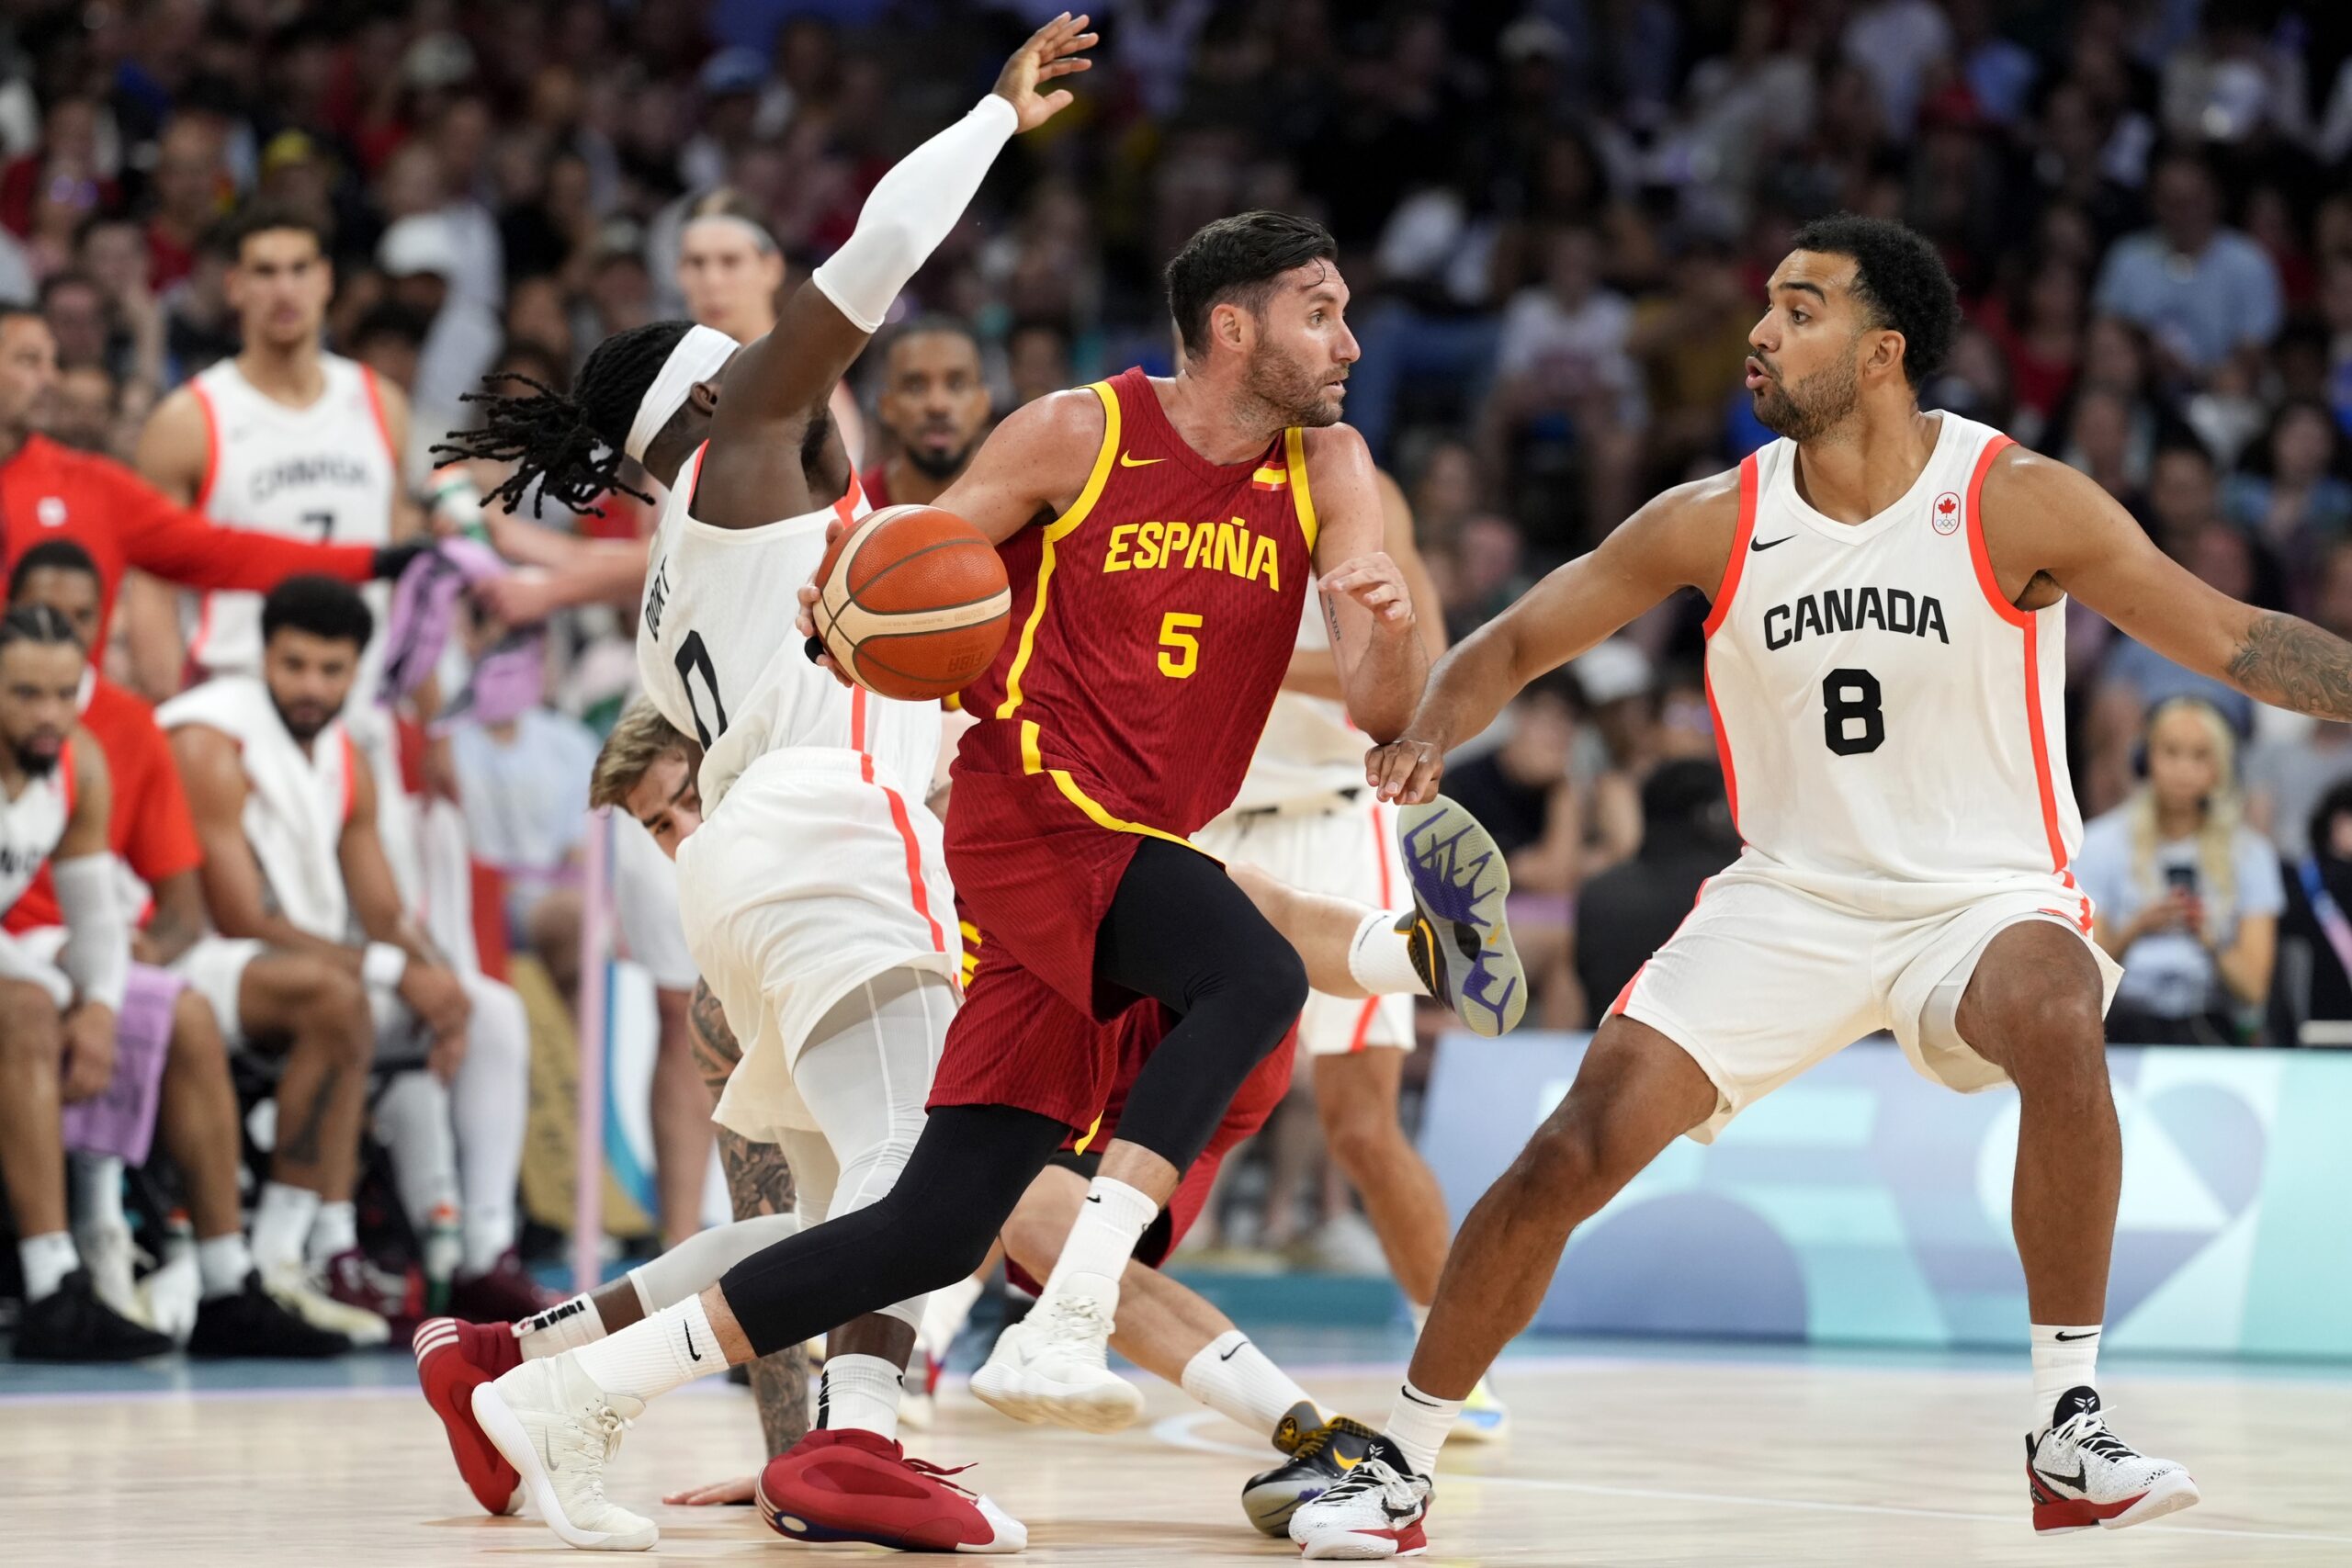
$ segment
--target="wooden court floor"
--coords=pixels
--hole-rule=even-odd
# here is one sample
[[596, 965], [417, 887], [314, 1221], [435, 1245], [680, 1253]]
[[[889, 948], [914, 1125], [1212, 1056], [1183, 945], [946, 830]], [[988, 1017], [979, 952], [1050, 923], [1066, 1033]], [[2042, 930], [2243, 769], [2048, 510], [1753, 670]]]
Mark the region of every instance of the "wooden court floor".
[[[1501, 1382], [1516, 1424], [1507, 1447], [1448, 1450], [1431, 1525], [1430, 1564], [1872, 1564], [2195, 1565], [2352, 1564], [2352, 1380], [2263, 1371], [2247, 1376], [2109, 1371], [2104, 1391], [2127, 1438], [2190, 1463], [2206, 1500], [2183, 1515], [2130, 1531], [2036, 1539], [2026, 1521], [2019, 1435], [2024, 1375], [1964, 1370], [1555, 1357], [1505, 1362]], [[579, 1562], [537, 1522], [481, 1517], [450, 1470], [438, 1425], [416, 1398], [396, 1387], [0, 1397], [0, 1564], [251, 1568]], [[1237, 1506], [1240, 1481], [1265, 1461], [1240, 1431], [1154, 1383], [1147, 1423], [1109, 1438], [1013, 1427], [956, 1390], [915, 1451], [943, 1463], [978, 1460], [978, 1483], [1030, 1526], [1029, 1561], [1057, 1565], [1271, 1563], [1295, 1561], [1292, 1548], [1251, 1532]], [[752, 1469], [755, 1431], [747, 1397], [711, 1384], [663, 1401], [629, 1432], [607, 1489], [658, 1519], [663, 1539], [641, 1562], [712, 1563], [879, 1561], [878, 1550], [802, 1547], [769, 1534], [748, 1511], [659, 1507], [663, 1491]], [[1367, 1415], [1385, 1411], [1392, 1370], [1317, 1370], [1308, 1385]]]

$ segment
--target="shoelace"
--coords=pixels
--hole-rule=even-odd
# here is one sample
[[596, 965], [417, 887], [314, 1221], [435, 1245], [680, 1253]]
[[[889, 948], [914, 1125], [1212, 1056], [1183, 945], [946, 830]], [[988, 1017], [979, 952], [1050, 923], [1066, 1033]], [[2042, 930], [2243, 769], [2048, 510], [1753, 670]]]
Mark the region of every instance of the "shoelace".
[[974, 1462], [952, 1467], [944, 1467], [906, 1454], [900, 1453], [900, 1462], [908, 1469], [935, 1481], [947, 1488], [977, 1501], [979, 1494], [946, 1478], [974, 1468]]
[[1091, 1362], [1107, 1365], [1107, 1340], [1112, 1325], [1102, 1314], [1097, 1303], [1090, 1296], [1076, 1296], [1057, 1301], [1047, 1333], [1061, 1347], [1081, 1351]]
[[594, 1449], [588, 1456], [598, 1461], [598, 1467], [591, 1472], [582, 1489], [582, 1495], [601, 1506], [607, 1504], [603, 1483], [602, 1464], [610, 1461], [620, 1446], [622, 1433], [631, 1423], [608, 1405], [599, 1403], [571, 1423], [580, 1439], [583, 1451]]
[[1378, 1490], [1389, 1501], [1408, 1506], [1419, 1500], [1408, 1481], [1383, 1459], [1368, 1456], [1337, 1483], [1323, 1493], [1317, 1503], [1358, 1497]]
[[2142, 1457], [2105, 1427], [2102, 1417], [2097, 1412], [2082, 1411], [2057, 1428], [2053, 1435], [2059, 1442], [2075, 1445], [2110, 1461], [2132, 1460]]

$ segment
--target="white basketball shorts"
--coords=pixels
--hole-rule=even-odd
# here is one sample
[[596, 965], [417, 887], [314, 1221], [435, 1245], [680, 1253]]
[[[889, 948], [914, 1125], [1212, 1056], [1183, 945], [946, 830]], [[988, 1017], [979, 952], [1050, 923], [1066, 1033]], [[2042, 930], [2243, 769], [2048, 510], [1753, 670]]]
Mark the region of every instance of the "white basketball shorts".
[[681, 914], [689, 952], [741, 1043], [741, 1055], [714, 1113], [719, 1124], [754, 1141], [773, 1141], [780, 1131], [819, 1127], [791, 1080], [792, 1065], [813, 1027], [854, 987], [898, 966], [926, 970], [960, 984], [962, 952], [939, 821], [922, 801], [868, 777], [865, 759], [848, 750], [788, 749], [760, 757], [734, 782], [718, 809], [682, 844], [677, 863]]
[[1995, 934], [2019, 920], [2049, 919], [2081, 936], [2102, 975], [2102, 1008], [2111, 1001], [2122, 970], [2080, 930], [2086, 902], [2052, 876], [2045, 888], [2008, 882], [1974, 894], [1957, 889], [1936, 908], [1898, 917], [1867, 913], [1800, 889], [1744, 860], [1705, 882], [1690, 912], [1610, 1008], [1666, 1034], [1699, 1063], [1719, 1092], [1715, 1114], [1689, 1135], [1709, 1143], [1739, 1111], [1859, 1038], [1891, 1029], [1916, 1071], [1956, 1091], [1976, 1092], [2007, 1080], [2002, 1070], [1970, 1048], [1929, 1000], [1948, 978], [1963, 981]]
[[[1336, 800], [1332, 810], [1304, 814], [1227, 814], [1193, 836], [1200, 848], [1222, 861], [1249, 863], [1284, 883], [1306, 891], [1350, 899], [1380, 909], [1401, 908], [1410, 896], [1396, 837], [1396, 809], [1366, 796], [1353, 801]], [[1404, 995], [1347, 1000], [1311, 991], [1299, 1024], [1301, 1047], [1310, 1055], [1340, 1055], [1372, 1047], [1411, 1048], [1415, 1041], [1413, 998]]]

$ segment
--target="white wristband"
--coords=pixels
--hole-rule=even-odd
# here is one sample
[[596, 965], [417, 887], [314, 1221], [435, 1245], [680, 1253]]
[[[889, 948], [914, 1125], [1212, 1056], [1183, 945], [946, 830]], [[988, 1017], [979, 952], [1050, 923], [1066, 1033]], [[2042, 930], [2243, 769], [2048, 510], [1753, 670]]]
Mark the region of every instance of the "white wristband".
[[399, 986], [411, 961], [409, 953], [397, 945], [386, 942], [370, 942], [365, 950], [362, 967], [362, 979], [371, 987], [392, 989]]

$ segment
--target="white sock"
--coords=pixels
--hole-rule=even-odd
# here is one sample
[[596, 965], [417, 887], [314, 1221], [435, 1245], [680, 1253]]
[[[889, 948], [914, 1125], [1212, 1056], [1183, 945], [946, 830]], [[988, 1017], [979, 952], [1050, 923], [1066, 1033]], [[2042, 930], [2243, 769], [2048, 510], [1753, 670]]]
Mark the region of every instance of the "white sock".
[[334, 1202], [321, 1202], [311, 1223], [307, 1248], [308, 1260], [314, 1266], [323, 1266], [341, 1254], [356, 1248], [356, 1204], [349, 1201]]
[[697, 1378], [724, 1372], [728, 1364], [698, 1296], [694, 1296], [572, 1352], [582, 1371], [604, 1392], [648, 1401]]
[[1401, 1385], [1385, 1430], [1416, 1472], [1427, 1476], [1433, 1474], [1436, 1457], [1464, 1404], [1464, 1401], [1441, 1399], [1416, 1388], [1408, 1380]]
[[255, 1263], [243, 1234], [233, 1230], [223, 1235], [200, 1239], [196, 1245], [195, 1250], [202, 1299], [209, 1300], [240, 1293]]
[[2046, 1325], [2036, 1324], [2030, 1327], [2033, 1410], [2028, 1430], [2038, 1439], [2051, 1426], [2058, 1400], [2075, 1387], [2096, 1387], [2096, 1360], [2102, 1325]]
[[901, 1370], [885, 1359], [870, 1355], [852, 1354], [827, 1358], [822, 1370], [819, 1404], [820, 1427], [833, 1429], [863, 1429], [897, 1441], [899, 1403], [902, 1393]]
[[24, 1281], [24, 1300], [28, 1304], [40, 1301], [56, 1292], [65, 1277], [81, 1268], [80, 1257], [69, 1232], [60, 1231], [19, 1239], [18, 1247]]
[[123, 1204], [124, 1163], [119, 1156], [76, 1153], [68, 1157], [73, 1211], [81, 1226], [92, 1229], [129, 1229]]
[[1271, 1436], [1286, 1414], [1302, 1402], [1317, 1412], [1318, 1421], [1329, 1417], [1304, 1390], [1268, 1358], [1240, 1331], [1235, 1328], [1215, 1338], [1185, 1364], [1180, 1384], [1187, 1394], [1248, 1429]]
[[255, 1208], [251, 1228], [251, 1248], [257, 1264], [266, 1271], [302, 1261], [304, 1245], [322, 1204], [318, 1192], [273, 1181], [265, 1181]]
[[1349, 974], [1372, 995], [1406, 994], [1422, 996], [1430, 994], [1411, 963], [1407, 935], [1397, 925], [1412, 914], [1410, 910], [1374, 911], [1363, 918], [1350, 943], [1348, 959]]
[[1138, 1240], [1158, 1215], [1159, 1205], [1140, 1190], [1116, 1179], [1097, 1176], [1091, 1181], [1079, 1217], [1069, 1232], [1039, 1301], [1049, 1302], [1066, 1292], [1076, 1277], [1085, 1277], [1083, 1289], [1099, 1302], [1106, 1317], [1115, 1317], [1120, 1279]]
[[590, 1294], [579, 1294], [514, 1325], [523, 1357], [526, 1359], [541, 1359], [597, 1342], [606, 1337], [606, 1330]]

